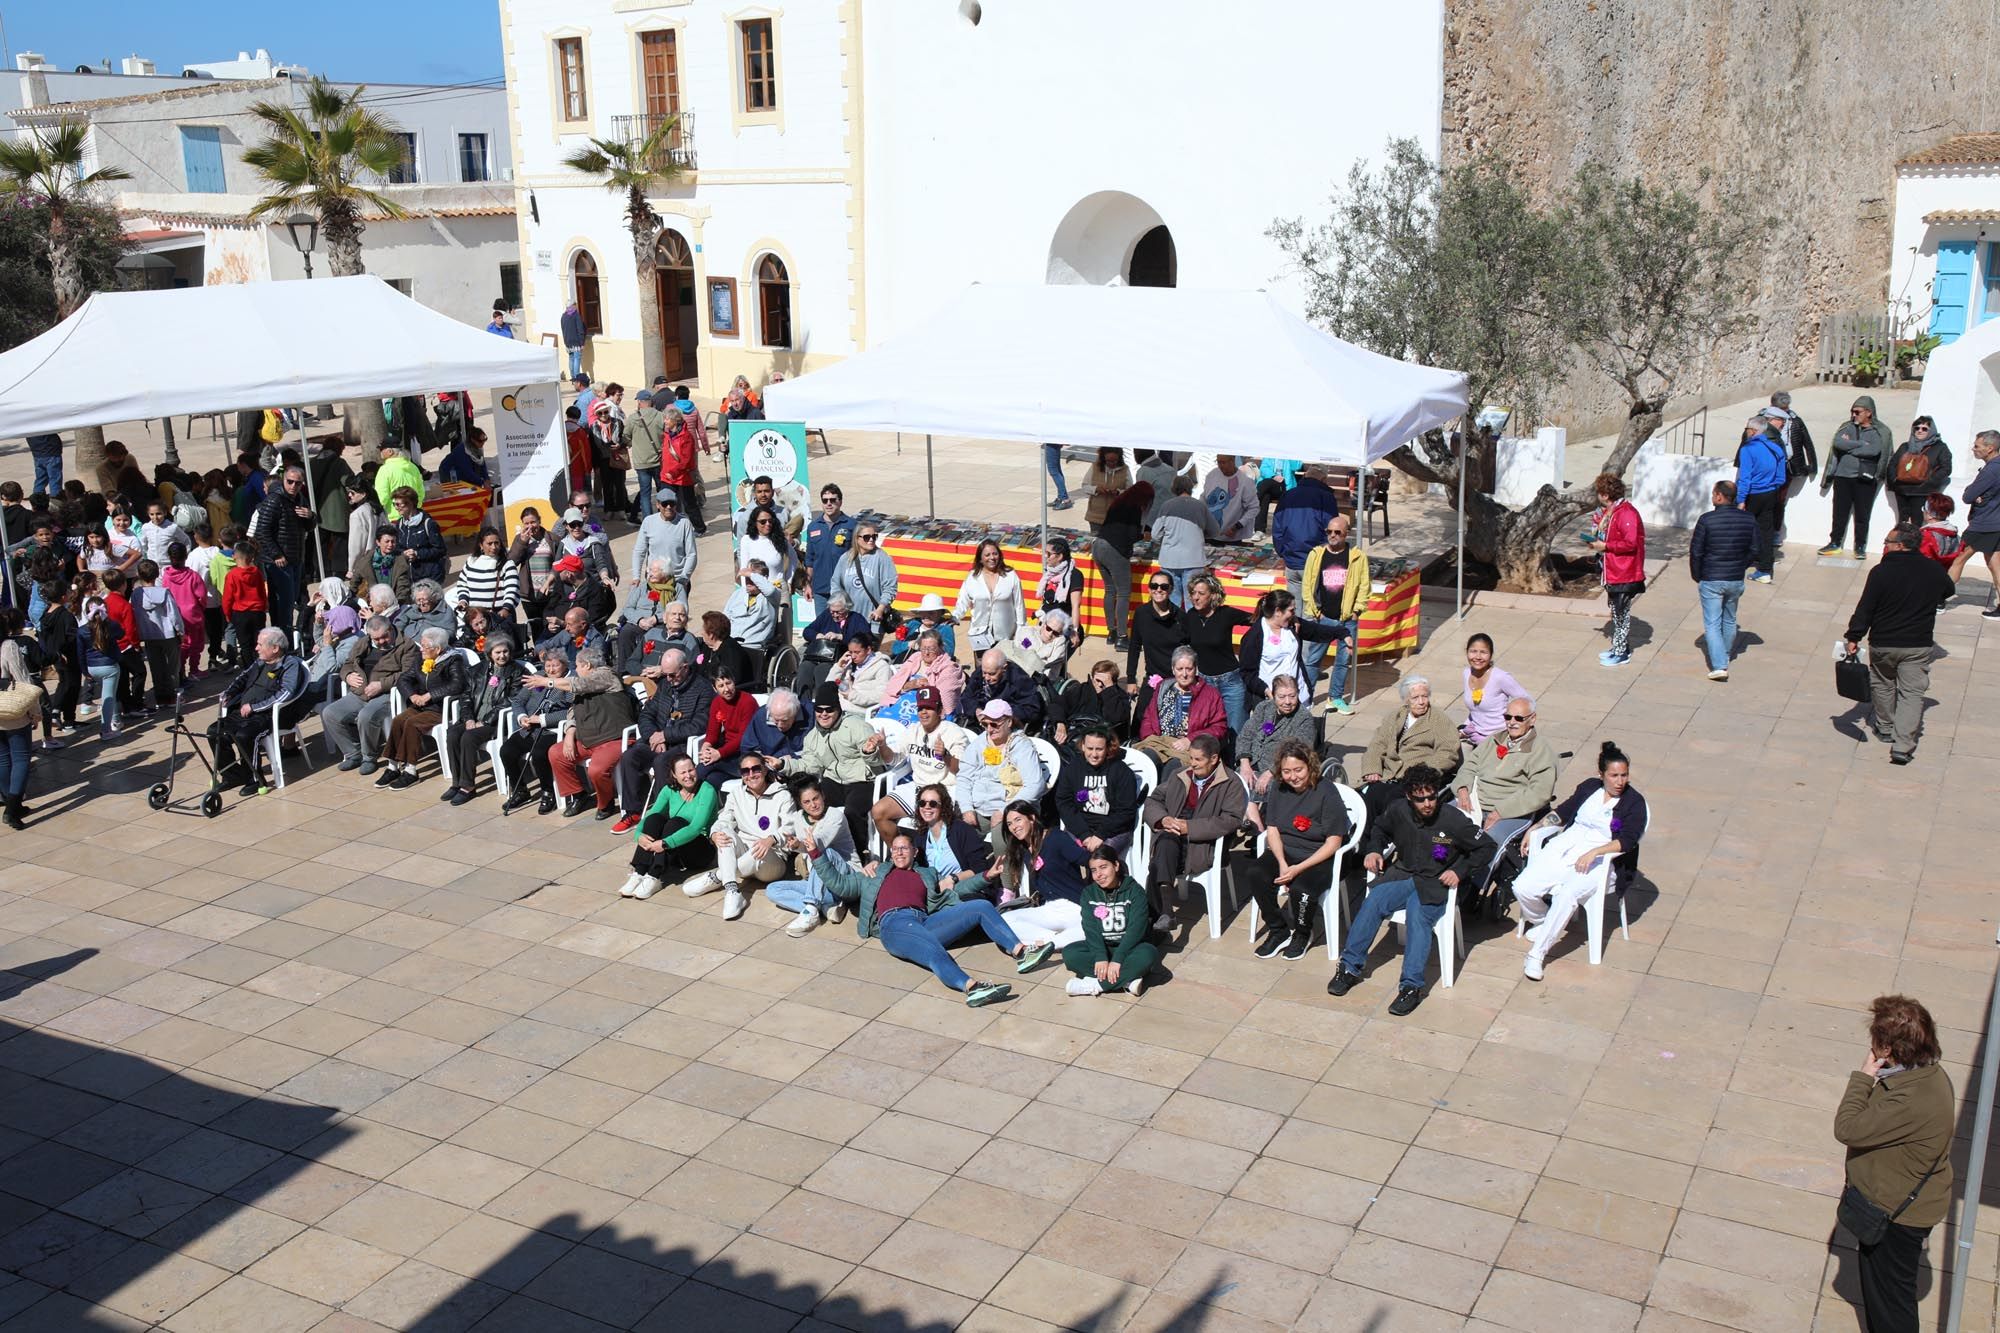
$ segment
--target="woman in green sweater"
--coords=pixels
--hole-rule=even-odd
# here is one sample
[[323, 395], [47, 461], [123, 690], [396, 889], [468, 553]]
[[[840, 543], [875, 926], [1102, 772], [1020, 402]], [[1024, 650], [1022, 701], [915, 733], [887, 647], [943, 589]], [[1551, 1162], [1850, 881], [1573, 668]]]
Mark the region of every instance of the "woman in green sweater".
[[1120, 855], [1107, 843], [1092, 850], [1088, 864], [1089, 880], [1080, 899], [1084, 939], [1061, 950], [1064, 963], [1076, 975], [1065, 988], [1072, 997], [1090, 996], [1121, 989], [1136, 999], [1141, 994], [1146, 976], [1160, 959], [1160, 950], [1147, 939], [1148, 908], [1145, 889], [1127, 873]]
[[683, 753], [672, 762], [668, 781], [654, 796], [634, 834], [637, 845], [631, 861], [632, 873], [620, 890], [621, 896], [642, 899], [651, 898], [670, 877], [677, 880], [715, 866], [716, 849], [707, 834], [717, 815], [717, 789], [698, 780], [696, 760]]

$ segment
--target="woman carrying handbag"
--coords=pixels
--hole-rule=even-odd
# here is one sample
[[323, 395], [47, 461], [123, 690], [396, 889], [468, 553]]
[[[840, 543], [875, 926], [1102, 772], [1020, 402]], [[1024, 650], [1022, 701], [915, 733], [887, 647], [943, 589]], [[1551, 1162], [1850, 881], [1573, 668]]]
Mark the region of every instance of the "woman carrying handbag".
[[1947, 1216], [1954, 1179], [1949, 1153], [1954, 1131], [1955, 1095], [1949, 1077], [1942, 1068], [1934, 1020], [1922, 1004], [1907, 996], [1888, 994], [1872, 1001], [1868, 1059], [1850, 1077], [1834, 1121], [1835, 1137], [1846, 1147], [1846, 1183], [1837, 1209], [1840, 1222], [1856, 1239], [1859, 1251], [1859, 1278], [1867, 1333], [1918, 1333], [1917, 1288], [1928, 1233]]

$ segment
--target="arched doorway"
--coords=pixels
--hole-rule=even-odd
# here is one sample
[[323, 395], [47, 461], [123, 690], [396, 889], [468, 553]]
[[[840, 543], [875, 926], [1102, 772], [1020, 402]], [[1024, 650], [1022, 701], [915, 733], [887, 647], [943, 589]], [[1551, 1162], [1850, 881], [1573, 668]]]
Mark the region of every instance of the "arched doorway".
[[1146, 201], [1122, 191], [1105, 191], [1087, 196], [1072, 207], [1055, 230], [1049, 250], [1046, 279], [1051, 284], [1175, 286], [1177, 265], [1172, 240], [1163, 218]]
[[1171, 234], [1164, 224], [1152, 228], [1139, 238], [1132, 251], [1126, 274], [1129, 285], [1141, 287], [1176, 287], [1176, 253]]
[[767, 253], [760, 259], [756, 268], [756, 279], [760, 316], [760, 336], [765, 347], [790, 349], [793, 345], [791, 288], [788, 271], [777, 255]]
[[602, 335], [603, 323], [598, 268], [589, 251], [579, 250], [572, 256], [571, 267], [573, 294], [586, 332], [593, 336]]
[[693, 378], [698, 327], [693, 258], [687, 240], [674, 230], [662, 230], [656, 243], [655, 264], [660, 333], [663, 346], [663, 373], [678, 381]]

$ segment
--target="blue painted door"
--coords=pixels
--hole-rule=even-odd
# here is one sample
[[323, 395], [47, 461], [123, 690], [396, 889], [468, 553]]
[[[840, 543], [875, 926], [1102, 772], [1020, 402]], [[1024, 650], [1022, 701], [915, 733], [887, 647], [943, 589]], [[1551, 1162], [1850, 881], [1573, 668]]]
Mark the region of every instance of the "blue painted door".
[[1953, 341], [1967, 329], [1977, 242], [1970, 240], [1940, 241], [1938, 246], [1936, 272], [1933, 284], [1930, 332], [1947, 344]]
[[222, 147], [220, 143], [219, 128], [210, 126], [182, 126], [180, 130], [187, 190], [194, 193], [226, 193]]
[[1973, 320], [1975, 324], [2000, 316], [2000, 243], [1989, 241], [1985, 247], [1985, 265], [1983, 273], [1981, 300]]

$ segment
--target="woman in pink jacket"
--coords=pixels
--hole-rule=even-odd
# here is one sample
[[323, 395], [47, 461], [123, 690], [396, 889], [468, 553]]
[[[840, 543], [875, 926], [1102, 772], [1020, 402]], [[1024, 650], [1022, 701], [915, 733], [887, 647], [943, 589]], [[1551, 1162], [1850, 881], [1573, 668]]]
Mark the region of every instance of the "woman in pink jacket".
[[1626, 498], [1626, 488], [1620, 477], [1607, 473], [1596, 478], [1595, 489], [1602, 507], [1595, 516], [1589, 546], [1602, 555], [1602, 579], [1611, 611], [1611, 647], [1599, 656], [1603, 666], [1620, 666], [1631, 660], [1628, 644], [1633, 600], [1645, 589], [1645, 531], [1638, 510]]
[[941, 637], [934, 631], [924, 630], [918, 636], [917, 651], [906, 657], [890, 677], [883, 696], [885, 704], [893, 704], [905, 691], [930, 685], [939, 691], [946, 717], [955, 715], [958, 698], [965, 685], [965, 675], [960, 664], [943, 650]]

